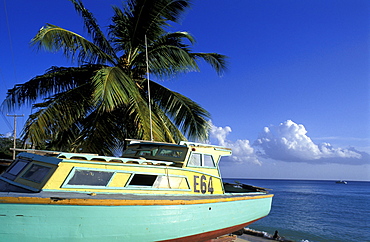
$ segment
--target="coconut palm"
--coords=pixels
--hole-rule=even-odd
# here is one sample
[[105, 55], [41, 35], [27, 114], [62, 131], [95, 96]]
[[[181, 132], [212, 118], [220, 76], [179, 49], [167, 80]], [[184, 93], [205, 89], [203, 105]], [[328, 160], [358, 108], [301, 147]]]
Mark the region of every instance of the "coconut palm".
[[33, 105], [34, 111], [27, 120], [22, 138], [36, 146], [45, 145], [50, 149], [91, 152], [109, 155], [123, 148], [125, 138], [152, 139], [159, 141], [176, 142], [187, 138], [201, 140], [206, 138], [208, 131], [208, 123], [209, 113], [192, 100], [147, 78], [147, 62], [152, 76], [162, 79], [191, 71], [198, 71], [198, 61], [203, 60], [210, 64], [220, 75], [225, 68], [225, 56], [215, 53], [191, 53], [191, 46], [195, 41], [188, 32], [167, 32], [171, 22], [177, 22], [182, 14], [190, 5], [190, 0], [129, 0], [123, 8], [113, 7], [112, 25], [108, 26], [107, 35], [102, 31], [92, 13], [86, 9], [80, 0], [71, 0], [76, 11], [82, 16], [89, 39], [73, 32], [51, 24], [45, 25], [30, 42], [39, 49], [50, 51], [62, 51], [67, 58], [77, 61], [78, 67], [52, 67], [43, 74], [32, 79], [9, 90], [3, 105], [9, 108], [15, 108], [28, 103], [40, 102]]

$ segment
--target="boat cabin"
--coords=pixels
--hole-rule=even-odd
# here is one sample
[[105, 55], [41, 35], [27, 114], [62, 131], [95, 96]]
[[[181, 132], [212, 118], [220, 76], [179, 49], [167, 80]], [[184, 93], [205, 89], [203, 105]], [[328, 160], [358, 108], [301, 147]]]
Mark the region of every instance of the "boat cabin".
[[221, 157], [231, 155], [231, 149], [219, 146], [207, 145], [191, 142], [182, 142], [175, 144], [132, 140], [121, 157], [100, 156], [96, 154], [73, 153], [50, 151], [26, 150], [18, 155], [16, 160], [0, 177], [0, 191], [33, 192], [47, 191], [97, 193], [114, 193], [121, 194], [126, 193], [141, 194], [187, 194], [191, 195], [214, 194], [224, 194], [224, 189], [218, 166]]

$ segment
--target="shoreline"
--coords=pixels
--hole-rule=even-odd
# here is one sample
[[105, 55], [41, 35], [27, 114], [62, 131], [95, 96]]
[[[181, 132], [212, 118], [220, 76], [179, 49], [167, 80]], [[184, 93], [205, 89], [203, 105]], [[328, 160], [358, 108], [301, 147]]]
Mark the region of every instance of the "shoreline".
[[244, 235], [237, 236], [236, 240], [233, 242], [257, 242], [276, 241], [274, 240], [268, 239], [263, 237], [255, 236], [246, 234], [242, 234]]
[[266, 232], [254, 230], [249, 228], [245, 228], [241, 230], [234, 233], [234, 235], [237, 235], [235, 242], [247, 242], [245, 241], [252, 242], [259, 242], [274, 241], [291, 242], [295, 242], [284, 237], [281, 237], [278, 232], [279, 231], [275, 231], [274, 235], [266, 233]]

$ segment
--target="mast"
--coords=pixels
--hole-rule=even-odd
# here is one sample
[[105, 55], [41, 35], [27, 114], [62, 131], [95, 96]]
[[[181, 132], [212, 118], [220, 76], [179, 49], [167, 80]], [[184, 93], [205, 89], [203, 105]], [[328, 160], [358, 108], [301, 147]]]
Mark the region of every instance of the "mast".
[[150, 131], [150, 140], [152, 141], [155, 139], [153, 139], [152, 122], [151, 104], [151, 98], [150, 87], [149, 68], [148, 53], [147, 42], [147, 38], [145, 34], [145, 41], [146, 59], [147, 77], [148, 98], [149, 102], [148, 103], [149, 109], [149, 113]]
[[11, 115], [7, 114], [7, 116], [12, 117], [14, 117], [14, 123], [13, 138], [13, 161], [15, 160], [16, 154], [16, 137], [17, 131], [16, 133], [17, 126], [16, 128], [17, 124], [16, 119], [18, 117], [24, 117], [23, 113], [22, 115], [15, 115], [17, 114]]

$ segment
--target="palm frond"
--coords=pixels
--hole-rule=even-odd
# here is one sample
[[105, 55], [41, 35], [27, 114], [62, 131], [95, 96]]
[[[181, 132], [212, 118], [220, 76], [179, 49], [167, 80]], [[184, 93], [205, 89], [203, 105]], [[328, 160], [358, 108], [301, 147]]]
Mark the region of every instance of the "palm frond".
[[124, 129], [119, 127], [122, 127], [121, 122], [118, 117], [117, 112], [109, 113], [102, 113], [95, 111], [89, 114], [81, 123], [82, 128], [79, 137], [73, 142], [73, 152], [87, 152], [96, 153], [104, 155], [113, 155], [118, 150], [123, 148], [118, 146], [121, 142], [119, 141], [125, 139], [124, 133]]
[[216, 71], [219, 75], [222, 75], [225, 70], [226, 72], [227, 66], [226, 57], [227, 56], [216, 53], [191, 53], [190, 55], [194, 58], [198, 59], [202, 59], [212, 66]]
[[106, 112], [111, 111], [120, 106], [129, 103], [131, 98], [135, 99], [140, 96], [140, 94], [134, 81], [119, 67], [107, 67], [98, 71], [94, 77], [92, 81], [95, 89], [93, 96], [94, 101], [95, 105], [100, 107], [98, 109], [102, 112]]
[[[176, 32], [172, 33], [167, 33], [157, 38], [157, 41], [153, 42], [148, 46], [149, 64], [150, 71], [161, 78], [166, 77], [171, 77], [180, 73], [185, 73], [193, 71], [199, 71], [199, 68], [193, 56], [189, 54], [190, 50], [189, 45], [184, 43], [184, 40], [188, 40], [192, 45], [195, 41], [194, 39], [190, 34], [186, 32]], [[136, 58], [135, 62], [138, 67], [138, 63], [145, 64], [145, 53], [141, 52]]]
[[186, 73], [194, 71], [199, 71], [199, 68], [196, 62], [187, 51], [181, 48], [169, 45], [167, 46], [161, 46], [149, 51], [150, 56], [149, 63], [151, 73], [152, 73], [160, 77], [171, 77], [178, 74], [182, 73]]
[[89, 82], [94, 73], [102, 67], [101, 65], [85, 65], [80, 67], [52, 67], [47, 70], [45, 74], [34, 77], [29, 81], [23, 84], [18, 84], [14, 86], [14, 88], [8, 90], [7, 96], [2, 104], [2, 108], [10, 110], [15, 107], [19, 107], [24, 104], [31, 104], [38, 99], [61, 92], [72, 89], [88, 82]]
[[190, 0], [158, 0], [154, 1], [148, 0], [131, 0], [127, 2], [127, 7], [122, 11], [117, 8], [114, 9], [116, 13], [112, 20], [114, 24], [110, 26], [111, 34], [117, 39], [116, 42], [119, 42], [123, 40], [130, 40], [130, 50], [144, 46], [144, 36], [147, 36], [149, 42], [153, 41], [160, 36], [165, 33], [164, 27], [169, 26], [168, 21], [178, 22], [180, 16], [190, 5]]
[[204, 109], [195, 102], [184, 96], [176, 92], [172, 91], [157, 83], [151, 81], [150, 84], [152, 96], [154, 101], [173, 121], [175, 125], [179, 127], [179, 129], [191, 139], [206, 140], [208, 135], [209, 127], [210, 129], [208, 119], [210, 118], [210, 114]]
[[160, 128], [160, 136], [154, 136], [155, 140], [166, 142], [178, 143], [179, 141], [183, 141], [187, 140], [185, 136], [180, 130], [173, 122], [164, 110], [162, 110], [160, 106], [156, 105], [157, 104], [153, 102], [152, 107], [152, 112], [154, 113], [154, 117], [153, 122], [154, 120], [156, 127]]
[[31, 45], [36, 46], [40, 49], [42, 47], [51, 52], [63, 50], [64, 55], [68, 58], [74, 59], [76, 53], [78, 53], [78, 60], [80, 64], [89, 63], [103, 64], [108, 63], [115, 64], [115, 59], [110, 55], [106, 53], [96, 45], [86, 39], [80, 35], [52, 24], [48, 24], [40, 29], [36, 36], [31, 40]]
[[[25, 131], [23, 137], [31, 142], [31, 143], [39, 145], [48, 140], [56, 141], [59, 135], [67, 136], [63, 133], [67, 133], [71, 138], [77, 138], [71, 135], [70, 131], [74, 130], [76, 134], [76, 128], [72, 128], [78, 126], [79, 121], [83, 119], [87, 113], [91, 112], [91, 100], [92, 88], [89, 83], [62, 93], [57, 94], [52, 97], [48, 98], [45, 102], [36, 104], [33, 107], [38, 110], [30, 116], [27, 121]], [[65, 143], [71, 145], [71, 140], [64, 140]]]
[[83, 18], [85, 27], [87, 31], [91, 36], [94, 44], [98, 46], [101, 50], [115, 59], [118, 60], [118, 59], [114, 50], [107, 39], [97, 23], [97, 21], [91, 12], [84, 7], [83, 3], [79, 0], [70, 0], [74, 5], [75, 9], [82, 17]]
[[[151, 43], [148, 47], [149, 51], [149, 65], [151, 73], [155, 74], [160, 78], [172, 77], [179, 74], [195, 71], [199, 71], [199, 67], [196, 60], [203, 60], [210, 64], [220, 76], [226, 69], [226, 56], [215, 53], [192, 53], [189, 45], [183, 42], [187, 39], [191, 44], [195, 43], [193, 36], [186, 32], [175, 32], [173, 33], [167, 33], [162, 36], [158, 37], [156, 41]], [[143, 69], [145, 69], [145, 54], [143, 50], [142, 52], [137, 54], [134, 61], [135, 65], [133, 68], [133, 72], [138, 72]]]
[[[190, 44], [195, 44], [195, 39], [190, 33], [182, 31], [178, 31], [176, 32], [170, 32], [163, 35], [156, 39], [156, 40], [154, 43], [154, 45], [162, 45], [160, 44], [168, 45], [172, 45], [177, 46], [183, 48], [187, 48], [190, 46], [188, 45], [183, 43], [184, 40], [186, 40], [190, 42]], [[189, 51], [191, 50], [189, 49], [188, 49]]]

